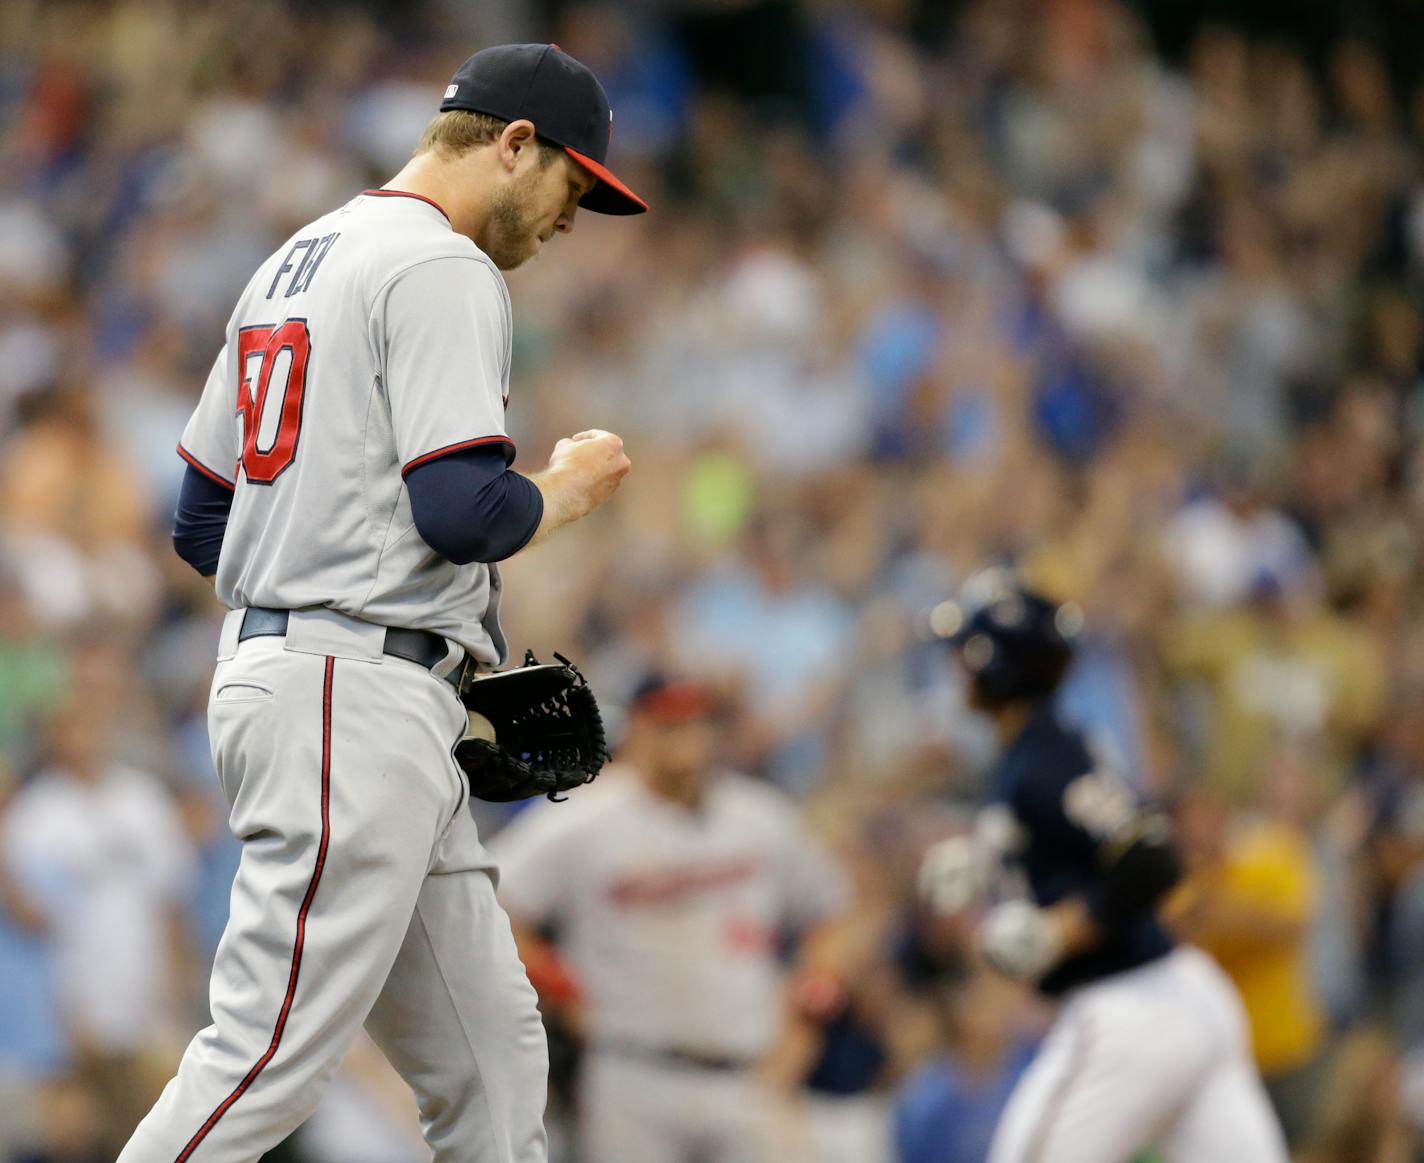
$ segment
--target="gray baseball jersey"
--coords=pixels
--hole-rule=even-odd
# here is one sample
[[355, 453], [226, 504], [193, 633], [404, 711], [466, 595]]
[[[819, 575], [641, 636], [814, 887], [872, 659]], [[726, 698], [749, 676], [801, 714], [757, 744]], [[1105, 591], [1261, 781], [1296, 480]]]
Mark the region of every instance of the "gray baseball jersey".
[[809, 834], [794, 804], [768, 785], [728, 772], [711, 778], [696, 813], [654, 794], [630, 769], [614, 767], [566, 804], [534, 804], [491, 842], [502, 869], [500, 893], [511, 915], [534, 927], [552, 921], [584, 988], [584, 1028], [589, 1050], [582, 1067], [580, 1105], [581, 1156], [588, 1163], [659, 1163], [696, 1158], [707, 1163], [772, 1163], [789, 1157], [773, 1143], [776, 1125], [769, 1092], [758, 1070], [706, 1069], [664, 1055], [678, 1050], [751, 1063], [773, 1047], [784, 1018], [785, 969], [779, 957], [780, 933], [826, 921], [844, 907], [849, 889], [839, 868]]
[[496, 566], [452, 563], [425, 545], [414, 524], [403, 475], [425, 461], [462, 449], [495, 442], [514, 452], [505, 430], [512, 328], [509, 295], [498, 268], [470, 239], [454, 231], [439, 206], [415, 195], [372, 190], [300, 230], [261, 266], [246, 287], [228, 323], [225, 342], [178, 448], [187, 461], [211, 477], [236, 489], [217, 572], [217, 594], [226, 605], [292, 609], [323, 605], [376, 624], [430, 630], [455, 640], [484, 664], [501, 662], [507, 650], [496, 619], [499, 579]]
[[780, 1029], [783, 967], [777, 957], [779, 932], [824, 921], [843, 908], [848, 890], [840, 870], [811, 838], [793, 804], [767, 785], [727, 772], [710, 781], [702, 808], [695, 814], [651, 793], [631, 771], [615, 766], [567, 804], [531, 806], [491, 843], [502, 870], [501, 899], [514, 917], [534, 926], [559, 921], [563, 944], [586, 989], [589, 1040], [679, 1048], [752, 1060], [768, 1050]]
[[[228, 825], [244, 846], [211, 976], [210, 1023], [189, 1044], [176, 1075], [120, 1155], [122, 1163], [252, 1163], [308, 1117], [363, 1023], [415, 1094], [436, 1163], [547, 1163], [543, 1108], [548, 1054], [534, 994], [523, 971], [450, 747], [469, 723], [455, 690], [423, 666], [383, 652], [387, 626], [424, 628], [458, 641], [481, 662], [494, 663], [506, 652], [493, 612], [499, 577], [486, 565], [455, 566], [428, 548], [415, 529], [402, 474], [430, 458], [483, 443], [510, 446], [502, 424], [510, 349], [510, 308], [502, 277], [470, 240], [454, 232], [439, 207], [413, 195], [370, 191], [296, 233], [255, 273], [231, 317], [226, 342], [179, 448], [190, 463], [236, 490], [218, 564], [218, 595], [233, 608], [223, 625], [208, 715], [214, 770], [232, 809]], [[241, 638], [246, 606], [291, 609], [284, 635]]]

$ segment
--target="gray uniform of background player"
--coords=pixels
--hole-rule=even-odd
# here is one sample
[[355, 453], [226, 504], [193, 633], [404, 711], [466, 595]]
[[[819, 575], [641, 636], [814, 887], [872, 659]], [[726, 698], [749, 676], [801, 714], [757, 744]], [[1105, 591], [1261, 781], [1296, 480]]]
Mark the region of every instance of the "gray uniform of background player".
[[[235, 611], [225, 621], [208, 715], [214, 762], [244, 848], [210, 988], [213, 1024], [195, 1036], [174, 1079], [121, 1156], [123, 1163], [253, 1160], [307, 1117], [362, 1023], [415, 1091], [437, 1161], [541, 1161], [547, 1156], [543, 1128], [547, 1056], [542, 1026], [504, 914], [494, 900], [495, 873], [467, 810], [463, 778], [450, 754], [467, 721], [453, 688], [420, 665], [382, 654], [385, 625], [436, 630], [489, 664], [504, 653], [491, 605], [498, 574], [482, 564], [457, 566], [432, 552], [415, 532], [401, 468], [451, 447], [503, 439], [511, 331], [508, 296], [497, 268], [430, 203], [411, 196], [366, 194], [301, 230], [257, 271], [231, 316], [226, 343], [181, 442], [184, 455], [215, 477], [235, 482], [240, 436], [237, 400], [261, 381], [260, 356], [237, 366], [242, 330], [304, 319], [310, 345], [301, 400], [282, 427], [282, 395], [304, 381], [287, 367], [301, 352], [270, 352], [270, 385], [254, 448], [270, 468], [286, 461], [270, 484], [238, 484], [217, 575], [217, 595]], [[295, 610], [287, 635], [236, 642], [241, 610], [249, 604]]]
[[[849, 889], [838, 867], [808, 833], [794, 805], [772, 787], [731, 772], [711, 774], [696, 810], [652, 792], [633, 770], [614, 767], [565, 805], [534, 804], [492, 842], [508, 879], [501, 898], [516, 920], [533, 928], [554, 922], [563, 948], [584, 989], [582, 1030], [587, 1052], [581, 1068], [581, 1159], [591, 1163], [793, 1163], [806, 1148], [793, 1137], [778, 1141], [774, 1095], [756, 1067], [783, 1033], [786, 966], [781, 962], [781, 938], [828, 921], [844, 908]], [[723, 1060], [717, 1068], [697, 1064], [697, 1057]]]

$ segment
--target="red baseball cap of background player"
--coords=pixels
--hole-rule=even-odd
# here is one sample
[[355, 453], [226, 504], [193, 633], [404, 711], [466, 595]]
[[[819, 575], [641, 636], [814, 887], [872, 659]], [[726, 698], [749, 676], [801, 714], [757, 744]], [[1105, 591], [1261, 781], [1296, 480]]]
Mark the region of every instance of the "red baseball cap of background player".
[[573, 160], [599, 180], [580, 200], [579, 207], [598, 213], [620, 215], [643, 213], [648, 205], [604, 165], [612, 129], [612, 113], [605, 91], [591, 70], [553, 44], [512, 44], [485, 48], [467, 59], [455, 73], [440, 105], [441, 111], [464, 110], [485, 114], [509, 122], [526, 119], [534, 124], [537, 136], [564, 149]]
[[660, 724], [673, 725], [703, 720], [711, 716], [716, 708], [712, 693], [703, 684], [690, 679], [658, 673], [647, 675], [636, 687], [629, 698], [628, 714], [642, 717]]

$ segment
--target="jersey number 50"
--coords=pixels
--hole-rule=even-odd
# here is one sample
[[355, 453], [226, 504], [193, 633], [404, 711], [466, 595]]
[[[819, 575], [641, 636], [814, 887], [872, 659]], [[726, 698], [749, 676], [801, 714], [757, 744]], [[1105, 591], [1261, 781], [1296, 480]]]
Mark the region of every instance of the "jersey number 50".
[[[251, 326], [240, 329], [238, 353], [240, 380], [237, 403], [244, 422], [240, 463], [248, 482], [270, 485], [293, 461], [297, 448], [311, 342], [305, 319], [289, 319], [277, 326]], [[269, 408], [269, 397], [275, 375], [281, 388], [273, 408]]]

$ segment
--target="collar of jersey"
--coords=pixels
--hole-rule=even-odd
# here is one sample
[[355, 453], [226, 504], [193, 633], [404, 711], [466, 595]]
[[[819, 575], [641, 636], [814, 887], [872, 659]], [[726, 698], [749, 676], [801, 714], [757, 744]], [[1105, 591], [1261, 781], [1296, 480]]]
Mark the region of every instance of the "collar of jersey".
[[439, 204], [433, 200], [420, 194], [405, 191], [386, 189], [368, 189], [363, 191], [364, 195], [387, 197], [400, 197], [414, 199], [425, 203], [435, 208], [446, 220], [448, 224], [450, 221], [449, 216]]

